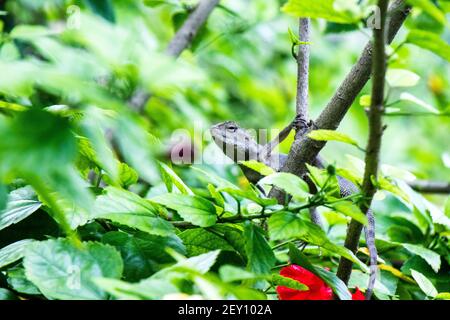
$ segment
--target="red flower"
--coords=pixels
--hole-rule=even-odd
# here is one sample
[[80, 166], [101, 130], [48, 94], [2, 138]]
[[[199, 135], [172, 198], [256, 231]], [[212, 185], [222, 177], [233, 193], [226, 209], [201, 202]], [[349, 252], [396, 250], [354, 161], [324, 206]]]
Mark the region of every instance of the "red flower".
[[357, 288], [356, 286], [355, 291], [352, 295], [352, 300], [365, 300], [365, 298], [364, 294], [360, 291], [358, 287]]
[[[303, 291], [297, 290], [282, 286], [278, 286], [276, 289], [280, 300], [333, 300], [333, 296], [332, 289], [326, 285], [324, 281], [309, 271], [300, 266], [294, 264], [283, 268], [280, 272], [282, 276], [296, 280], [305, 285], [310, 289]], [[352, 300], [366, 300], [364, 295], [356, 286], [355, 291], [352, 295]]]
[[292, 265], [285, 267], [280, 271], [280, 275], [296, 280], [308, 286], [309, 290], [305, 291], [301, 291], [281, 286], [278, 286], [276, 289], [280, 300], [332, 300], [333, 298], [332, 290], [326, 285], [324, 281], [309, 271], [297, 265]]

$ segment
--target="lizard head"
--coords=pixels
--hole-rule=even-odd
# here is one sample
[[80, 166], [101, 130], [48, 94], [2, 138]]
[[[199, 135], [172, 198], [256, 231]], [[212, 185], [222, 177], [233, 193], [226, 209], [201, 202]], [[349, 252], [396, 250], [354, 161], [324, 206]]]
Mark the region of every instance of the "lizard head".
[[233, 121], [227, 121], [215, 125], [210, 128], [210, 131], [213, 139], [217, 146], [231, 159], [236, 162], [248, 160], [257, 159], [261, 148], [252, 136], [245, 130], [239, 127], [237, 123]]

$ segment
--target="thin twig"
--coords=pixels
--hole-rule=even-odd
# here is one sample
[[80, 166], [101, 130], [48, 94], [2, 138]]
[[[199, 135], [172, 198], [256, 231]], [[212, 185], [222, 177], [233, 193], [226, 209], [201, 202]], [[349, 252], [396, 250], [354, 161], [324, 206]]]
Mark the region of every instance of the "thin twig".
[[[385, 82], [387, 59], [385, 50], [386, 38], [386, 20], [387, 16], [388, 0], [379, 0], [378, 5], [380, 12], [381, 28], [373, 31], [374, 36], [372, 66], [372, 94], [371, 105], [368, 113], [369, 123], [369, 136], [365, 158], [365, 169], [362, 187], [362, 193], [365, 200], [361, 205], [361, 209], [366, 215], [369, 210], [374, 196], [377, 190], [377, 187], [373, 180], [378, 174], [379, 162], [383, 131], [382, 117], [384, 112]], [[354, 219], [352, 219], [349, 225], [345, 242], [345, 247], [354, 253], [357, 251], [362, 228], [362, 224]], [[347, 283], [350, 278], [353, 262], [341, 257], [337, 274], [340, 279]], [[366, 298], [370, 300], [371, 292], [366, 292]], [[374, 221], [370, 221], [371, 225], [374, 226]], [[374, 232], [373, 230], [368, 232]]]
[[450, 182], [433, 181], [419, 180], [415, 180], [413, 181], [408, 183], [413, 189], [419, 192], [423, 193], [444, 194], [450, 194]]
[[[175, 58], [179, 57], [182, 52], [190, 46], [193, 40], [216, 6], [219, 4], [220, 0], [201, 0], [197, 7], [195, 9], [177, 32], [169, 44], [166, 50], [167, 54]], [[137, 112], [142, 113], [149, 100], [151, 98], [151, 94], [139, 88], [133, 95], [130, 100], [129, 103]]]
[[[359, 94], [370, 78], [372, 58], [372, 46], [370, 42], [365, 48], [362, 55], [345, 79], [332, 98], [315, 122], [316, 129], [322, 129], [335, 130], [343, 119], [356, 98]], [[305, 163], [313, 164], [317, 156], [327, 142], [316, 141], [304, 135], [302, 139], [296, 140], [293, 144], [287, 160], [281, 171], [293, 173], [301, 177], [305, 171]], [[391, 43], [397, 33], [407, 17], [411, 8], [402, 0], [395, 0], [389, 11], [389, 26], [387, 34], [388, 43]], [[274, 195], [279, 199], [279, 193]]]

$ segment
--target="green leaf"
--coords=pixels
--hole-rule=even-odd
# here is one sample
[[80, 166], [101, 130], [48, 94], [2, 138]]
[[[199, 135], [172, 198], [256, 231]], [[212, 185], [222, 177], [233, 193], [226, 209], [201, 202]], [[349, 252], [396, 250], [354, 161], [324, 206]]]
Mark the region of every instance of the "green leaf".
[[239, 164], [241, 164], [245, 166], [262, 175], [263, 176], [267, 176], [275, 173], [275, 172], [272, 168], [268, 166], [263, 163], [259, 162], [255, 160], [251, 160], [249, 161], [239, 161]]
[[383, 190], [385, 190], [391, 193], [407, 202], [411, 201], [410, 200], [409, 196], [400, 188], [392, 182], [387, 179], [383, 177], [378, 177], [378, 179], [375, 183]]
[[314, 274], [319, 277], [327, 284], [328, 284], [333, 291], [339, 298], [341, 300], [352, 300], [351, 294], [345, 284], [335, 275], [331, 272], [324, 269], [313, 266], [308, 260], [306, 256], [298, 249], [293, 244], [289, 244], [289, 256], [291, 263], [301, 266]]
[[175, 185], [180, 192], [184, 194], [192, 195], [194, 194], [192, 191], [181, 179], [170, 167], [165, 164], [161, 162], [159, 164], [160, 166], [163, 180], [169, 192], [172, 192], [172, 185]]
[[265, 238], [261, 229], [250, 222], [246, 222], [244, 229], [244, 237], [246, 241], [245, 248], [248, 260], [247, 269], [256, 274], [269, 274], [271, 269], [275, 264], [276, 260], [273, 252], [270, 246]]
[[55, 34], [55, 32], [50, 30], [50, 29], [43, 26], [35, 25], [18, 25], [11, 31], [10, 35], [12, 39], [27, 40], [31, 40], [35, 38], [43, 37], [53, 35]]
[[115, 21], [115, 15], [114, 8], [112, 0], [84, 0], [86, 4], [90, 7], [92, 11], [107, 20], [114, 23]]
[[434, 298], [438, 300], [450, 300], [450, 292], [440, 292], [442, 293], [438, 293]]
[[340, 197], [340, 188], [338, 182], [337, 175], [330, 176], [326, 169], [320, 169], [316, 167], [305, 164], [309, 172], [309, 176], [310, 176], [315, 185], [327, 192], [327, 196]]
[[188, 257], [194, 256], [216, 250], [229, 251], [234, 251], [234, 249], [225, 239], [218, 235], [207, 230], [198, 228], [199, 229], [195, 229], [187, 230], [179, 234], [179, 236], [183, 242], [186, 247]]
[[347, 7], [343, 8], [340, 6], [343, 2], [342, 1], [328, 0], [323, 0], [319, 1], [313, 0], [290, 0], [282, 7], [282, 11], [288, 14], [298, 17], [322, 18], [332, 22], [341, 23], [349, 23], [349, 24], [357, 22], [361, 17], [360, 13], [355, 14], [346, 10]]
[[411, 30], [407, 37], [407, 42], [415, 45], [432, 52], [446, 60], [450, 62], [450, 45], [443, 40], [440, 36], [434, 33], [426, 31], [420, 30]]
[[6, 186], [0, 182], [0, 212], [4, 210], [6, 207], [8, 200], [8, 190]]
[[371, 105], [371, 95], [363, 95], [362, 97], [361, 95], [359, 102], [362, 107], [370, 107]]
[[114, 222], [131, 227], [151, 234], [163, 236], [170, 235], [173, 233], [174, 229], [170, 223], [159, 217], [157, 211], [150, 201], [146, 200], [131, 192], [113, 187], [108, 187], [105, 190], [103, 195], [97, 197], [94, 207], [95, 217], [98, 218], [108, 219]]
[[30, 175], [34, 175], [38, 172], [41, 176], [67, 167], [74, 159], [76, 154], [76, 140], [72, 131], [68, 120], [48, 112], [37, 109], [30, 109], [26, 111], [18, 113], [13, 119], [0, 117], [0, 135], [9, 139], [0, 139], [0, 157], [2, 160], [0, 164], [0, 173], [6, 176], [20, 173]]
[[170, 248], [181, 254], [185, 254], [185, 248], [180, 238], [174, 235], [168, 237], [164, 237], [138, 232], [132, 235], [124, 232], [113, 231], [105, 234], [102, 238], [102, 242], [114, 246], [120, 251], [124, 264], [124, 280], [134, 282], [148, 277], [163, 268], [164, 264], [174, 262], [174, 259], [167, 253], [166, 249]]
[[430, 280], [427, 278], [421, 273], [415, 270], [411, 269], [411, 274], [414, 279], [417, 283], [421, 290], [428, 296], [434, 298], [438, 295], [438, 292]]
[[145, 125], [140, 118], [139, 118], [121, 113], [121, 117], [118, 118], [115, 124], [116, 128], [116, 137], [120, 150], [128, 164], [129, 163], [139, 174], [139, 176], [149, 182], [155, 183], [160, 181], [154, 154], [155, 148], [159, 146], [159, 142], [157, 139], [144, 129]]
[[130, 283], [119, 280], [107, 278], [97, 278], [93, 280], [98, 287], [119, 299], [132, 300], [158, 300], [162, 299], [167, 295], [180, 292], [179, 290], [169, 279], [147, 279], [137, 283]]
[[216, 262], [218, 257], [220, 253], [220, 250], [215, 250], [207, 253], [192, 257], [187, 259], [183, 257], [178, 256], [177, 259], [179, 260], [176, 264], [166, 268], [160, 271], [151, 277], [154, 279], [159, 279], [161, 278], [166, 279], [168, 275], [173, 272], [182, 272], [188, 270], [195, 271], [196, 273], [205, 274], [211, 269]]
[[0, 288], [0, 300], [19, 300], [19, 299], [12, 291], [2, 288]]
[[26, 277], [24, 268], [15, 268], [7, 270], [7, 277], [8, 285], [12, 288], [17, 292], [26, 294], [31, 295], [41, 295], [41, 293], [37, 287], [30, 281]]
[[215, 186], [211, 184], [208, 184], [207, 188], [210, 193], [211, 197], [215, 200], [216, 204], [223, 208], [225, 205], [225, 201], [222, 195], [217, 190]]
[[13, 191], [9, 194], [8, 199], [7, 208], [0, 212], [0, 230], [1, 230], [11, 225], [19, 222], [26, 218], [36, 211], [43, 205], [38, 201], [35, 193], [31, 187], [27, 186], [27, 187], [20, 188]]
[[237, 199], [239, 200], [243, 198], [248, 199], [254, 202], [263, 207], [268, 207], [266, 206], [274, 205], [277, 203], [276, 199], [269, 199], [260, 197], [253, 189], [246, 190], [242, 190], [237, 188], [224, 187], [226, 188], [220, 188], [216, 191], [223, 192], [225, 192]]
[[416, 86], [420, 79], [420, 76], [419, 76], [413, 72], [405, 69], [389, 69], [387, 72], [386, 76], [386, 80], [389, 85], [390, 86], [394, 88], [399, 87], [411, 87]]
[[21, 240], [13, 243], [1, 249], [0, 250], [0, 269], [19, 260], [23, 257], [26, 247], [35, 241], [30, 239], [24, 239], [26, 240]]
[[121, 258], [119, 252], [110, 246], [93, 242], [83, 243], [82, 248], [75, 248], [68, 240], [62, 239], [58, 239], [32, 243], [26, 250], [24, 260], [25, 271], [28, 279], [33, 282], [46, 297], [56, 299], [70, 300], [75, 299], [106, 299], [107, 295], [104, 291], [100, 289], [94, 284], [93, 280], [98, 277], [120, 278], [123, 270], [123, 263]]
[[219, 273], [220, 277], [223, 281], [227, 282], [231, 282], [245, 280], [249, 280], [257, 278], [258, 276], [253, 273], [247, 271], [238, 267], [230, 265], [225, 265], [221, 267], [220, 266]]
[[215, 224], [217, 220], [216, 209], [211, 202], [201, 197], [195, 195], [173, 194], [166, 194], [152, 198], [151, 201], [165, 206], [173, 210], [177, 211], [180, 216], [185, 220], [201, 227], [208, 227]]
[[119, 182], [120, 186], [126, 189], [130, 187], [132, 185], [137, 183], [139, 179], [139, 177], [136, 171], [131, 167], [125, 163], [120, 162], [118, 165], [119, 175]]
[[416, 7], [420, 8], [430, 16], [438, 22], [443, 25], [446, 25], [446, 18], [444, 13], [435, 5], [433, 3], [431, 0], [407, 0], [408, 3]]
[[293, 196], [295, 200], [304, 201], [310, 196], [308, 184], [300, 178], [293, 174], [281, 172], [279, 173], [275, 173], [268, 176], [260, 180], [259, 183], [260, 184], [274, 185], [275, 186], [282, 189]]
[[285, 240], [302, 237], [308, 230], [307, 226], [303, 220], [295, 214], [290, 212], [279, 212], [274, 214], [270, 217], [268, 221], [269, 235], [271, 240]]
[[308, 133], [308, 137], [314, 140], [321, 141], [336, 141], [358, 146], [358, 143], [350, 137], [342, 133], [332, 130], [315, 130]]
[[404, 92], [400, 94], [400, 100], [403, 101], [411, 102], [433, 113], [438, 114], [441, 112], [434, 107], [422, 100], [409, 93], [405, 92]]
[[277, 286], [281, 286], [290, 288], [296, 290], [302, 291], [306, 291], [309, 290], [309, 287], [296, 280], [286, 277], [277, 274], [273, 274], [271, 279], [273, 284]]
[[367, 266], [361, 261], [349, 250], [343, 246], [338, 245], [334, 243], [329, 239], [324, 231], [317, 225], [307, 221], [304, 221], [308, 231], [300, 236], [299, 239], [311, 244], [316, 245], [325, 249], [335, 254], [342, 256], [358, 265], [363, 271], [368, 271]]
[[368, 221], [366, 215], [361, 211], [359, 207], [352, 202], [350, 201], [339, 201], [337, 202], [329, 204], [332, 208], [341, 213], [354, 219], [364, 225], [367, 225]]
[[401, 244], [401, 245], [410, 252], [419, 256], [425, 260], [432, 268], [436, 273], [439, 271], [441, 264], [441, 260], [440, 255], [430, 250], [420, 246], [406, 243]]
[[448, 197], [447, 198], [445, 202], [444, 212], [446, 216], [450, 218], [450, 196]]

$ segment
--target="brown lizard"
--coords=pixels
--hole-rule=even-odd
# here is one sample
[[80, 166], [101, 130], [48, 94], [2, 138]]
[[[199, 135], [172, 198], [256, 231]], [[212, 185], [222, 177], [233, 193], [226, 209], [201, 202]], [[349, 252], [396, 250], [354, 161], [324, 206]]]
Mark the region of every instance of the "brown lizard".
[[[274, 148], [285, 139], [293, 129], [303, 134], [310, 130], [312, 123], [307, 124], [302, 118], [297, 117], [294, 121], [281, 131], [275, 139], [264, 145], [258, 144], [252, 136], [245, 130], [239, 127], [237, 123], [233, 121], [228, 121], [212, 126], [210, 131], [214, 141], [230, 159], [239, 164], [244, 174], [251, 183], [256, 184], [263, 176], [238, 162], [243, 161], [256, 160], [270, 167], [276, 171], [280, 171], [287, 158], [287, 154], [273, 153]], [[377, 271], [377, 250], [375, 244], [375, 222], [372, 210], [367, 211], [368, 224], [365, 230], [366, 243], [370, 254], [370, 274], [369, 283], [366, 292], [366, 299], [370, 299], [372, 294], [376, 279]], [[351, 182], [339, 176], [338, 177], [341, 197], [347, 197], [355, 193], [359, 192], [358, 188]], [[317, 167], [324, 168], [324, 162], [319, 155], [312, 164]]]

